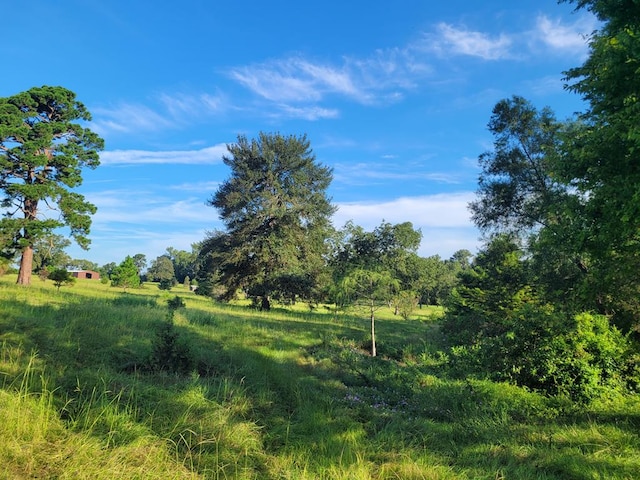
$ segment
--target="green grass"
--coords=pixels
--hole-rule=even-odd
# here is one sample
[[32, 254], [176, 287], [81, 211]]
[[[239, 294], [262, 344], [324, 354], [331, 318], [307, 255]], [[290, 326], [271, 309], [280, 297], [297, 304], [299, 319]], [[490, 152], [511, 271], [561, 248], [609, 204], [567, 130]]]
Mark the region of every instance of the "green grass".
[[[37, 281], [29, 288], [14, 286], [15, 276], [0, 277], [0, 478], [75, 478], [339, 479], [640, 479], [640, 399], [636, 396], [609, 399], [585, 408], [555, 400], [506, 384], [447, 378], [437, 322], [440, 310], [426, 307], [407, 322], [382, 309], [377, 316], [378, 358], [366, 354], [369, 328], [366, 312], [336, 313], [322, 306], [312, 310], [302, 304], [261, 313], [241, 304], [223, 305], [196, 296], [179, 286], [166, 293], [151, 285], [126, 292], [86, 280], [56, 291], [52, 284]], [[194, 368], [187, 376], [145, 369], [167, 310], [167, 300], [179, 294], [187, 304], [173, 318], [181, 342], [188, 345]]]

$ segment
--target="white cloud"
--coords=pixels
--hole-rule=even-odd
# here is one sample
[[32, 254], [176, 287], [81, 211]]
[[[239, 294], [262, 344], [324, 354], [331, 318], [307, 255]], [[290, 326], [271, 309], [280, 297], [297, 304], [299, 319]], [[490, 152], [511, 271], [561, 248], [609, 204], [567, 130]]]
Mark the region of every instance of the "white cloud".
[[299, 107], [283, 104], [279, 105], [280, 111], [279, 113], [273, 113], [271, 117], [280, 117], [282, 116], [292, 118], [301, 118], [307, 120], [314, 121], [320, 119], [338, 118], [340, 112], [336, 109], [329, 109], [316, 106], [307, 106]]
[[205, 115], [218, 113], [226, 109], [226, 99], [220, 92], [215, 95], [207, 94], [190, 95], [178, 93], [171, 95], [164, 93], [158, 98], [173, 118], [191, 118]]
[[[378, 182], [379, 181], [431, 181], [446, 184], [456, 184], [461, 183], [462, 179], [466, 172], [461, 172], [458, 168], [455, 173], [445, 172], [441, 172], [423, 171], [420, 165], [405, 164], [399, 163], [387, 164], [360, 163], [356, 164], [336, 164], [334, 167], [334, 181], [347, 185], [364, 185]], [[394, 155], [386, 155], [382, 158], [395, 159]]]
[[477, 57], [487, 60], [499, 60], [513, 57], [509, 50], [513, 42], [511, 37], [505, 34], [501, 34], [496, 37], [491, 37], [485, 33], [469, 30], [465, 28], [460, 28], [444, 23], [438, 23], [435, 34], [430, 34], [426, 35], [422, 47], [428, 50], [432, 50], [442, 55], [463, 55]]
[[422, 231], [423, 241], [418, 251], [420, 255], [426, 256], [438, 254], [446, 258], [461, 249], [467, 249], [473, 252], [477, 250], [480, 244], [478, 231], [471, 221], [468, 205], [475, 197], [474, 192], [456, 192], [458, 193], [441, 194], [412, 197], [404, 197], [382, 202], [353, 202], [337, 203], [338, 209], [333, 218], [334, 224], [339, 229], [349, 220], [369, 231], [384, 221], [394, 224], [410, 221], [413, 227]]
[[144, 131], [157, 131], [168, 128], [172, 128], [176, 125], [172, 120], [148, 107], [144, 105], [123, 103], [114, 108], [93, 108], [92, 110], [94, 119], [91, 127], [94, 131], [103, 136], [107, 135], [111, 132], [124, 133], [130, 133]]
[[579, 17], [573, 24], [564, 24], [559, 20], [553, 20], [541, 14], [536, 21], [536, 27], [533, 34], [535, 39], [554, 50], [560, 52], [567, 52], [573, 54], [586, 55], [588, 50], [588, 42], [587, 37], [596, 27], [596, 21], [595, 17], [586, 15]]
[[[432, 72], [423, 62], [414, 59], [409, 50], [397, 49], [376, 50], [369, 58], [342, 58], [340, 65], [335, 65], [316, 63], [298, 56], [235, 68], [230, 71], [230, 77], [260, 97], [278, 104], [295, 104], [302, 105], [317, 104], [331, 95], [340, 96], [362, 104], [369, 104], [381, 101], [396, 101], [402, 97], [402, 90], [413, 87], [415, 78]], [[327, 110], [321, 115], [307, 116], [308, 109], [301, 109], [302, 118], [311, 119], [333, 117], [338, 113], [333, 110]]]
[[101, 152], [100, 158], [102, 165], [111, 165], [164, 164], [213, 164], [220, 163], [223, 155], [227, 153], [227, 148], [225, 144], [219, 144], [214, 146], [196, 150], [172, 151], [119, 150]]
[[392, 223], [400, 223], [406, 221], [411, 221], [416, 225], [430, 227], [466, 227], [471, 225], [470, 214], [468, 210], [468, 205], [474, 198], [474, 192], [459, 192], [461, 193], [440, 194], [411, 197], [403, 197], [388, 201], [378, 202], [357, 202], [337, 203], [338, 210], [334, 216], [337, 225], [343, 224], [352, 218], [357, 224], [367, 228], [372, 228], [379, 224], [383, 219]]

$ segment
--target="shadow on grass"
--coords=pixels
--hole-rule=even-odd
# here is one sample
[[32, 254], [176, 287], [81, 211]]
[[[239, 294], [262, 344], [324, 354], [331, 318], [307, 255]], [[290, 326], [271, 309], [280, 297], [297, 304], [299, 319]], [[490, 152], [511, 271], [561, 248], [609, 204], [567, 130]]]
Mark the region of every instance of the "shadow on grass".
[[190, 347], [197, 371], [185, 376], [125, 370], [123, 365], [142, 362], [150, 354], [156, 332], [167, 314], [161, 296], [135, 293], [94, 300], [79, 294], [66, 295], [66, 300], [30, 305], [20, 299], [0, 298], [0, 307], [5, 314], [0, 321], [0, 342], [21, 343], [37, 352], [55, 381], [56, 405], [70, 425], [90, 432], [109, 446], [127, 444], [150, 432], [169, 441], [179, 458], [196, 471], [238, 476], [238, 471], [263, 478], [276, 477], [267, 459], [280, 455], [293, 458], [288, 467], [320, 472], [328, 466], [370, 462], [377, 466], [399, 455], [417, 461], [424, 456], [468, 478], [531, 478], [535, 471], [538, 478], [640, 478], [637, 435], [638, 409], [614, 414], [583, 412], [566, 416], [544, 398], [509, 385], [446, 380], [417, 364], [408, 365], [397, 361], [407, 344], [423, 347], [436, 332], [430, 324], [383, 319], [378, 321], [381, 357], [374, 359], [361, 350], [368, 337], [368, 319], [346, 316], [331, 319], [325, 314], [258, 313], [239, 307], [208, 305], [208, 310], [186, 307], [175, 330]]

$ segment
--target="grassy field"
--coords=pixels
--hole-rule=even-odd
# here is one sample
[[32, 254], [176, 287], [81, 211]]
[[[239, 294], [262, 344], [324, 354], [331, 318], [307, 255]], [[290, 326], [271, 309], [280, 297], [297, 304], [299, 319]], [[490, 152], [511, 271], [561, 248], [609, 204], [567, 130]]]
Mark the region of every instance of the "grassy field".
[[[36, 281], [29, 289], [14, 285], [15, 277], [0, 278], [0, 478], [125, 479], [627, 479], [640, 479], [640, 401], [637, 396], [610, 399], [584, 408], [548, 398], [509, 385], [449, 378], [438, 332], [438, 309], [422, 309], [408, 322], [381, 310], [377, 326], [378, 358], [367, 355], [369, 324], [365, 313], [336, 314], [323, 307], [311, 311], [301, 304], [293, 311], [277, 308], [267, 314], [239, 305], [221, 305], [177, 287], [168, 294], [152, 285], [126, 292], [86, 280], [56, 291], [51, 282]], [[179, 295], [187, 306], [177, 311], [174, 318], [179, 343], [187, 348], [192, 365], [186, 375], [147, 369], [168, 313], [167, 300]]]

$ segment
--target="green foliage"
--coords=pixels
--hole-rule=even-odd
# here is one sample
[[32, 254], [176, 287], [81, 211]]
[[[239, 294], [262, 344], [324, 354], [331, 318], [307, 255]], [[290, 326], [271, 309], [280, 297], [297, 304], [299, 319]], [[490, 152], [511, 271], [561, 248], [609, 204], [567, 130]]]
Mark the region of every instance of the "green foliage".
[[615, 314], [617, 323], [630, 329], [637, 327], [640, 316], [640, 304], [637, 300], [640, 288], [637, 272], [640, 267], [639, 191], [640, 181], [640, 107], [638, 66], [640, 62], [640, 16], [637, 3], [631, 1], [573, 0], [577, 7], [590, 10], [600, 21], [598, 28], [589, 38], [590, 53], [583, 64], [566, 72], [570, 90], [580, 95], [587, 102], [588, 107], [567, 137], [564, 146], [564, 157], [557, 169], [559, 175], [583, 196], [584, 206], [580, 240], [592, 259], [590, 269], [593, 276], [587, 288], [590, 295], [598, 299], [600, 311]]
[[61, 286], [66, 285], [71, 285], [75, 282], [75, 278], [65, 269], [55, 269], [49, 273], [47, 278], [52, 281], [58, 290], [59, 290]]
[[[62, 87], [43, 86], [26, 91], [11, 97], [0, 98], [0, 188], [3, 192], [2, 206], [5, 210], [5, 216], [0, 222], [0, 236], [11, 239], [10, 249], [23, 253], [18, 283], [29, 284], [32, 270], [32, 250], [36, 241], [51, 234], [53, 229], [67, 225], [77, 243], [83, 248], [87, 248], [89, 244], [88, 236], [92, 215], [97, 208], [85, 200], [83, 196], [71, 190], [82, 183], [81, 171], [83, 167], [94, 168], [99, 165], [98, 151], [103, 148], [103, 140], [90, 130], [74, 121], [87, 121], [92, 118], [84, 105], [76, 100], [74, 93]], [[40, 207], [42, 202], [60, 213], [56, 219], [44, 218]]]
[[193, 244], [191, 252], [176, 249], [172, 247], [168, 247], [166, 250], [166, 254], [171, 260], [173, 265], [175, 277], [178, 283], [183, 283], [187, 277], [194, 278], [197, 270], [197, 259], [200, 246], [199, 244]]
[[167, 301], [168, 307], [168, 311], [166, 319], [162, 324], [157, 333], [153, 346], [153, 351], [149, 361], [149, 365], [152, 370], [165, 371], [180, 374], [186, 374], [190, 372], [193, 367], [193, 361], [188, 344], [180, 339], [180, 335], [176, 329], [174, 322], [174, 317], [177, 310], [185, 308], [185, 304], [181, 297], [176, 296]]
[[35, 240], [33, 247], [33, 271], [38, 272], [49, 267], [56, 268], [68, 267], [71, 260], [64, 250], [71, 245], [71, 241], [61, 235], [49, 234]]
[[371, 336], [371, 355], [375, 357], [377, 354], [375, 320], [375, 312], [387, 304], [390, 304], [392, 299], [399, 291], [400, 285], [398, 280], [394, 279], [390, 273], [385, 271], [375, 271], [362, 269], [358, 269], [349, 273], [342, 281], [339, 296], [342, 305], [362, 305], [366, 307], [369, 313]]
[[640, 443], [637, 436], [640, 401], [635, 394], [581, 406], [506, 383], [471, 379], [457, 380], [449, 378], [437, 323], [418, 312], [423, 321], [401, 322], [384, 306], [377, 314], [384, 355], [373, 358], [361, 348], [366, 337], [366, 323], [346, 315], [337, 316], [320, 308], [311, 313], [302, 305], [264, 315], [232, 304], [223, 304], [189, 294], [179, 297], [188, 308], [175, 310], [176, 343], [186, 343], [194, 363], [188, 374], [146, 368], [169, 305], [166, 294], [155, 289], [138, 289], [125, 296], [93, 282], [81, 282], [65, 295], [55, 295], [52, 283], [39, 283], [27, 291], [16, 286], [14, 276], [0, 279], [0, 412], [0, 463], [7, 478], [192, 478], [398, 479], [539, 478], [550, 480], [577, 478], [640, 478]]
[[151, 281], [161, 282], [164, 281], [173, 283], [175, 280], [175, 273], [173, 263], [167, 255], [162, 255], [153, 260], [153, 261], [147, 272], [147, 278]]
[[394, 297], [393, 302], [396, 311], [404, 320], [408, 320], [414, 312], [417, 306], [418, 302], [418, 297], [416, 293], [412, 291], [401, 291]]
[[[239, 135], [237, 144], [227, 146], [231, 157], [223, 156], [223, 161], [233, 171], [208, 203], [218, 209], [227, 231], [207, 240], [200, 254], [214, 256], [211, 262], [201, 261], [201, 269], [206, 265], [218, 272], [221, 285], [225, 288], [224, 299], [232, 299], [240, 288], [266, 298], [275, 290], [277, 284], [284, 285], [283, 277], [293, 275], [315, 277], [323, 266], [323, 255], [326, 249], [325, 240], [331, 228], [330, 219], [335, 210], [325, 192], [333, 177], [331, 169], [316, 162], [306, 137], [260, 134], [259, 139], [250, 141]], [[215, 272], [207, 271], [200, 276], [210, 275]], [[294, 292], [286, 292], [284, 296], [291, 296]]]
[[111, 282], [111, 286], [117, 287], [121, 287], [125, 290], [128, 288], [134, 288], [140, 286], [140, 278], [137, 267], [134, 262], [132, 257], [127, 256], [123, 262], [114, 268], [110, 276]]
[[553, 395], [566, 396], [574, 401], [588, 402], [608, 392], [623, 391], [625, 380], [623, 372], [631, 349], [628, 340], [616, 329], [610, 325], [607, 316], [586, 314], [570, 315], [541, 302], [526, 283], [526, 264], [521, 259], [522, 252], [505, 236], [495, 238], [484, 251], [479, 253], [473, 267], [461, 275], [461, 284], [456, 288], [443, 324], [443, 331], [452, 346], [452, 367], [460, 374], [465, 375], [471, 372], [493, 380], [508, 381]]

